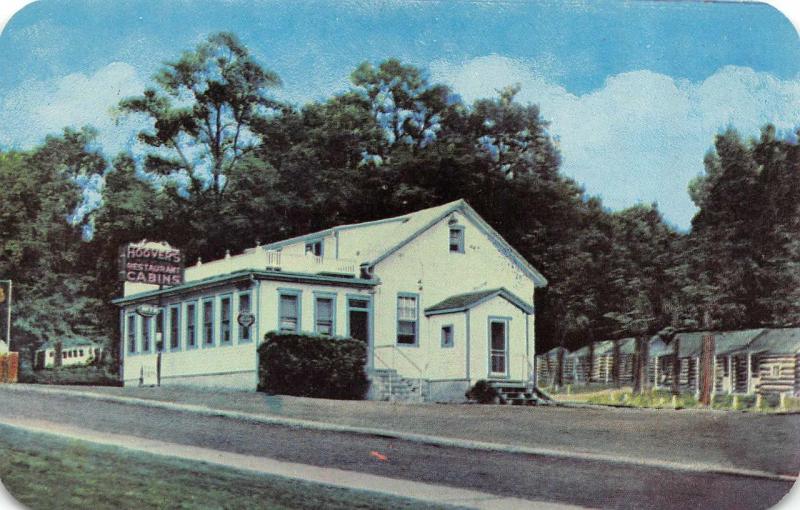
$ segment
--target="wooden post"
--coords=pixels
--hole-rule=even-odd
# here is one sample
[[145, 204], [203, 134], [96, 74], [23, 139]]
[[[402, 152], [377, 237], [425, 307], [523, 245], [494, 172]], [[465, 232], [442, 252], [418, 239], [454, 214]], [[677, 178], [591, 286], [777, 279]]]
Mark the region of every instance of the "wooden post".
[[749, 394], [754, 390], [752, 387], [752, 353], [748, 352], [746, 360], [747, 365], [746, 368], [746, 393]]
[[729, 354], [727, 359], [728, 363], [728, 394], [733, 394], [735, 386], [736, 378], [734, 371], [733, 359], [733, 355]]

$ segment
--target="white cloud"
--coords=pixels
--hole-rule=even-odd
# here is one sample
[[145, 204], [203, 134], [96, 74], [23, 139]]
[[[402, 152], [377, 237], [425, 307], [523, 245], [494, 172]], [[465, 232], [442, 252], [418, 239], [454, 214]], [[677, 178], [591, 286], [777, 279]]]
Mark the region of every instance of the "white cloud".
[[702, 82], [694, 83], [645, 70], [623, 73], [609, 77], [601, 89], [579, 96], [571, 94], [559, 85], [543, 79], [534, 66], [524, 61], [494, 55], [474, 59], [461, 64], [437, 62], [431, 66], [432, 79], [449, 84], [467, 101], [496, 95], [496, 91], [509, 84], [519, 83], [522, 87], [517, 97], [519, 101], [539, 104], [544, 118], [551, 122], [550, 132], [559, 137], [564, 162], [563, 171], [584, 184], [590, 194], [600, 194], [608, 206], [618, 209], [640, 202], [657, 201], [668, 220], [687, 228], [695, 211], [686, 191], [689, 180], [703, 171], [703, 156], [712, 145], [714, 135], [730, 125], [746, 136], [757, 136], [761, 127], [769, 121], [780, 130], [794, 130], [800, 122], [800, 80], [780, 80], [771, 75], [747, 68], [730, 66], [722, 68]]
[[41, 143], [46, 135], [60, 133], [64, 127], [79, 128], [89, 124], [99, 130], [98, 143], [108, 156], [113, 156], [120, 150], [129, 146], [138, 126], [137, 119], [116, 119], [113, 113], [114, 108], [122, 98], [143, 93], [145, 84], [133, 67], [126, 63], [114, 62], [101, 68], [91, 75], [76, 73], [46, 81], [31, 81], [24, 83], [0, 99], [0, 146], [9, 146], [25, 148]]

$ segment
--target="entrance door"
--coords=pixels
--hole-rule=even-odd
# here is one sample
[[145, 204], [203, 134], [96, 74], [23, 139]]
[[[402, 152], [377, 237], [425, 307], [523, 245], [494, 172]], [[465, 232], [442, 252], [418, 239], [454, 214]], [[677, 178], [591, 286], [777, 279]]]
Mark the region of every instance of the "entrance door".
[[369, 298], [348, 298], [348, 336], [368, 342], [369, 340]]
[[507, 376], [507, 371], [508, 365], [507, 361], [508, 327], [506, 320], [489, 319], [489, 355], [490, 375], [495, 376]]

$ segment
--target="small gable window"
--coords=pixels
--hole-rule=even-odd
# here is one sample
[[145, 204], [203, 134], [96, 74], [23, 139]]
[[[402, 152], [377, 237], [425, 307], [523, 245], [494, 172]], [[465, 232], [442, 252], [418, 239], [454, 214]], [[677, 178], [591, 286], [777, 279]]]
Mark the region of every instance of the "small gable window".
[[308, 242], [305, 245], [305, 254], [311, 254], [317, 256], [323, 256], [323, 242], [322, 238], [317, 240]]
[[464, 253], [464, 227], [457, 225], [451, 225], [449, 231], [449, 251], [452, 253]]

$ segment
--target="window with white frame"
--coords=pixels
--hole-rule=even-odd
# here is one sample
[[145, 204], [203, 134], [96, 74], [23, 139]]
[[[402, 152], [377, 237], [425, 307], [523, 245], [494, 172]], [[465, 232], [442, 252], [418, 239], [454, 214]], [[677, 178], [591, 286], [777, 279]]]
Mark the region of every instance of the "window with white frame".
[[178, 306], [172, 306], [169, 310], [169, 320], [170, 342], [170, 348], [174, 350], [178, 349], [180, 345], [180, 315]]
[[143, 317], [142, 324], [142, 352], [148, 353], [150, 352], [151, 334], [151, 327], [152, 317]]
[[454, 346], [454, 336], [453, 325], [446, 325], [442, 327], [441, 334], [441, 346], [444, 348], [449, 348]]
[[204, 345], [214, 345], [214, 305], [213, 298], [203, 301], [203, 339]]
[[397, 343], [401, 345], [416, 345], [418, 333], [418, 300], [416, 295], [399, 295], [397, 302]]
[[330, 336], [334, 334], [334, 298], [325, 296], [327, 297], [317, 297], [315, 301], [315, 330], [317, 334]]
[[299, 311], [299, 295], [292, 293], [281, 293], [279, 299], [279, 328], [281, 331], [294, 332], [298, 332], [300, 328]]
[[220, 300], [220, 339], [222, 344], [228, 344], [232, 343], [232, 326], [231, 322], [232, 310], [232, 302], [230, 296], [223, 296]]
[[311, 254], [317, 256], [323, 256], [323, 240], [319, 238], [318, 240], [310, 241], [305, 244], [305, 254]]
[[[251, 312], [251, 297], [250, 292], [239, 294], [238, 302], [239, 315]], [[248, 326], [246, 327], [239, 324], [239, 342], [247, 342], [251, 340], [251, 330], [252, 326]]]
[[129, 353], [136, 353], [136, 315], [130, 313], [127, 317], [127, 327], [128, 349]]
[[197, 345], [196, 322], [197, 315], [196, 310], [196, 305], [193, 303], [187, 303], [186, 308], [186, 340], [187, 348], [193, 348]]
[[450, 226], [449, 233], [449, 251], [452, 253], [464, 253], [464, 226], [452, 225], [454, 226]]
[[165, 328], [164, 327], [165, 316], [164, 309], [160, 308], [156, 316], [155, 322], [156, 334], [155, 332], [156, 350], [157, 352], [164, 351], [166, 347], [164, 335]]

